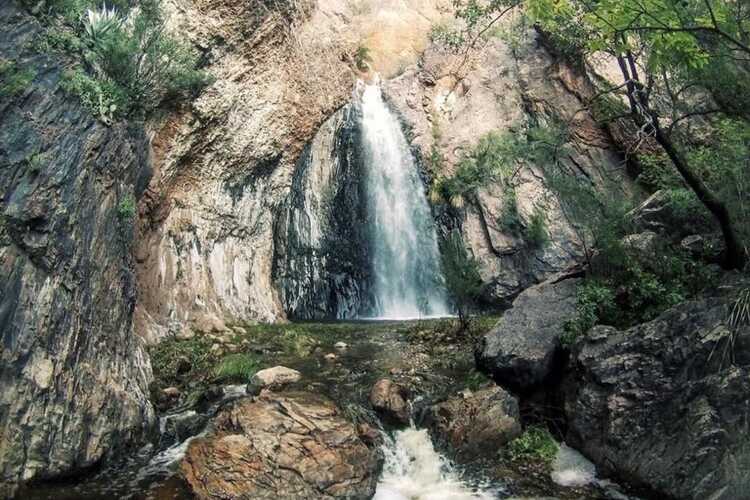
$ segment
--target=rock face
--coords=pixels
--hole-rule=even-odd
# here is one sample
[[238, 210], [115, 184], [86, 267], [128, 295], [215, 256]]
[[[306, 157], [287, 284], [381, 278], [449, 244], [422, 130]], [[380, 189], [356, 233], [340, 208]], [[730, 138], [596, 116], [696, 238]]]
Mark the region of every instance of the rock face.
[[[291, 247], [307, 245], [306, 221], [300, 221], [299, 241], [289, 237], [286, 225], [276, 225], [278, 213], [287, 210], [293, 184], [304, 180], [298, 161], [319, 127], [348, 101], [357, 78], [353, 57], [359, 45], [366, 44], [373, 58], [371, 65], [386, 76], [393, 75], [393, 65], [412, 64], [426, 43], [433, 22], [446, 13], [436, 6], [449, 3], [445, 0], [408, 0], [396, 2], [334, 0], [268, 1], [182, 0], [172, 3], [174, 29], [198, 46], [215, 81], [190, 107], [164, 121], [156, 131], [154, 142], [155, 174], [142, 204], [141, 237], [136, 251], [139, 291], [136, 320], [139, 332], [151, 341], [190, 328], [206, 314], [231, 320], [254, 319], [272, 321], [290, 316], [319, 317], [324, 313], [347, 315], [357, 297], [348, 269], [337, 269], [332, 262], [321, 267], [321, 283], [311, 288], [309, 276], [291, 277], [279, 263], [284, 262], [303, 273], [312, 271], [303, 255], [289, 253]], [[325, 292], [335, 292], [328, 302], [322, 306]], [[286, 239], [290, 247], [275, 247]], [[349, 229], [356, 232], [356, 215]]]
[[750, 355], [750, 328], [745, 326], [735, 331], [734, 350], [730, 346], [731, 329], [725, 324], [733, 295], [727, 297], [708, 297], [684, 303], [669, 310], [653, 321], [622, 331], [602, 326], [595, 327], [575, 347], [565, 407], [569, 424], [567, 442], [579, 449], [601, 467], [630, 480], [641, 482], [671, 498], [698, 499], [732, 499], [749, 498], [750, 490]]
[[220, 498], [257, 499], [329, 499], [336, 498], [367, 499], [374, 494], [380, 463], [377, 451], [369, 448], [361, 441], [353, 425], [343, 419], [332, 402], [320, 396], [304, 393], [287, 393], [283, 395], [266, 393], [253, 400], [242, 400], [220, 414], [214, 423], [215, 434], [192, 441], [182, 462], [181, 469], [194, 493], [199, 499]]
[[564, 323], [574, 315], [576, 303], [576, 288], [580, 279], [570, 278], [557, 282], [551, 281], [528, 288], [515, 299], [512, 308], [507, 311], [495, 327], [481, 338], [477, 345], [475, 355], [478, 368], [490, 375], [499, 383], [518, 390], [525, 391], [542, 383], [552, 371], [557, 360], [560, 348], [560, 337], [563, 333]]
[[360, 151], [360, 129], [355, 107], [348, 105], [337, 112], [322, 125], [298, 162], [292, 181], [292, 188], [275, 222], [275, 249], [273, 274], [285, 311], [289, 317], [302, 319], [325, 318], [351, 318], [369, 307], [367, 293], [370, 287], [370, 269], [365, 208], [364, 175]]
[[495, 386], [474, 392], [466, 391], [446, 401], [430, 407], [425, 417], [425, 423], [437, 439], [447, 444], [462, 457], [471, 457], [496, 453], [498, 448], [521, 434], [521, 428], [518, 401], [511, 394], [499, 387]]
[[34, 71], [34, 80], [16, 96], [0, 95], [0, 299], [0, 493], [4, 498], [16, 483], [73, 474], [102, 460], [109, 450], [138, 441], [155, 420], [147, 394], [151, 368], [141, 344], [132, 329], [132, 314], [135, 303], [135, 280], [130, 252], [133, 235], [132, 215], [122, 208], [125, 201], [139, 195], [149, 178], [148, 141], [142, 129], [119, 124], [107, 127], [96, 121], [77, 99], [66, 95], [58, 86], [62, 70], [49, 56], [24, 52], [40, 29], [34, 20], [16, 9], [13, 2], [3, 2], [0, 8], [0, 59], [13, 61]]
[[410, 410], [407, 402], [409, 398], [407, 389], [389, 379], [381, 379], [374, 384], [369, 397], [370, 402], [374, 410], [388, 420], [403, 424], [408, 424], [410, 420]]
[[[437, 44], [429, 45], [417, 67], [410, 67], [401, 75], [385, 83], [384, 91], [411, 131], [412, 143], [420, 152], [430, 178], [452, 175], [463, 157], [477, 144], [481, 137], [491, 132], [522, 135], [528, 128], [540, 123], [550, 124], [559, 119], [570, 124], [570, 134], [560, 159], [563, 174], [583, 178], [599, 190], [622, 194], [632, 191], [620, 149], [608, 130], [598, 125], [589, 113], [581, 111], [583, 101], [596, 92], [587, 74], [560, 61], [546, 51], [537, 33], [531, 30], [513, 35], [518, 44], [512, 47], [497, 37], [490, 37], [468, 53], [455, 54]], [[499, 183], [490, 182], [464, 199], [462, 207], [444, 206], [443, 231], [459, 230], [467, 247], [479, 262], [482, 279], [486, 284], [486, 300], [506, 307], [517, 294], [529, 286], [544, 281], [581, 261], [583, 249], [578, 235], [570, 223], [545, 175], [544, 164], [528, 163], [516, 173], [515, 199], [522, 224], [528, 226], [532, 214], [541, 212], [550, 242], [539, 245], [530, 244], [521, 232], [510, 230], [501, 223], [510, 201], [506, 189]], [[509, 30], [516, 20], [508, 16], [498, 23], [501, 30]]]

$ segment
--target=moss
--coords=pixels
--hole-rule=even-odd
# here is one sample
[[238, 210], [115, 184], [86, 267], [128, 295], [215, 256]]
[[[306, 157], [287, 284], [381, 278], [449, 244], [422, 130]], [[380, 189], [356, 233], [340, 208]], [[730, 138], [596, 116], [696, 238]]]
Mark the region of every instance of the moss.
[[530, 426], [518, 437], [509, 443], [507, 449], [507, 453], [513, 461], [538, 461], [549, 466], [556, 456], [559, 446], [555, 439], [547, 429], [539, 426]]
[[247, 382], [259, 369], [261, 365], [260, 358], [256, 355], [245, 353], [238, 353], [225, 356], [218, 365], [215, 370], [215, 375], [218, 380], [227, 381]]
[[17, 62], [0, 59], [0, 97], [11, 97], [21, 93], [27, 89], [31, 84], [36, 75], [36, 71], [32, 68], [28, 67], [21, 67]]

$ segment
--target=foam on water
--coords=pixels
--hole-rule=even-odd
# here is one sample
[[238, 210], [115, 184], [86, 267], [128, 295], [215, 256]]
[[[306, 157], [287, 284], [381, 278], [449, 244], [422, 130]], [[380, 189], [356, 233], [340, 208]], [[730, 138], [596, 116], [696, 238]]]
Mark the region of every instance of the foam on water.
[[395, 433], [393, 437], [386, 436], [383, 448], [385, 462], [382, 474], [373, 500], [488, 500], [496, 497], [489, 491], [481, 488], [473, 487], [463, 481], [451, 463], [436, 451], [426, 430], [412, 427]]
[[554, 482], [562, 486], [570, 487], [583, 486], [591, 483], [596, 480], [596, 470], [595, 465], [588, 460], [579, 452], [562, 442], [559, 447], [558, 452], [553, 463], [551, 477]]

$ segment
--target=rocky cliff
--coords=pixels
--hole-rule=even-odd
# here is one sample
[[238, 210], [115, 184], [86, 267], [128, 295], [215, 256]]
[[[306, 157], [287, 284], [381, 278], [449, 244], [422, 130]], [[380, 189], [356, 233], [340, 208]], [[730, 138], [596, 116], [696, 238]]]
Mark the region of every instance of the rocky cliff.
[[133, 240], [132, 201], [145, 187], [149, 176], [148, 139], [141, 128], [119, 124], [108, 128], [95, 120], [82, 105], [59, 89], [61, 70], [59, 62], [27, 50], [40, 28], [33, 19], [5, 1], [0, 7], [0, 58], [22, 64], [34, 76], [27, 87], [14, 94], [0, 95], [0, 184], [2, 191], [0, 230], [0, 335], [3, 341], [0, 368], [0, 496], [4, 496], [16, 482], [62, 476], [94, 465], [110, 451], [141, 438], [155, 418], [146, 393], [151, 368], [140, 341], [132, 330], [132, 314], [136, 299], [136, 283], [130, 251]]

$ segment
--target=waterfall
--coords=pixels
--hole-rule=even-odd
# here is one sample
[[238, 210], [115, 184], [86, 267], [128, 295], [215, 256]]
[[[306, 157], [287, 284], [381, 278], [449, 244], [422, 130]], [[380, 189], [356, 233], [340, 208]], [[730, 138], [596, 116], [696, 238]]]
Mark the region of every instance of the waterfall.
[[496, 497], [489, 489], [473, 487], [462, 480], [460, 476], [449, 461], [435, 450], [426, 429], [417, 429], [412, 427], [396, 432], [394, 436], [386, 436], [383, 448], [385, 462], [382, 474], [373, 500], [489, 500]]
[[367, 206], [370, 228], [369, 232], [373, 277], [374, 316], [381, 318], [398, 319], [448, 315], [449, 311], [442, 279], [436, 233], [432, 216], [418, 171], [400, 124], [383, 100], [379, 84], [360, 85], [361, 95], [360, 102], [363, 158], [366, 178]]

